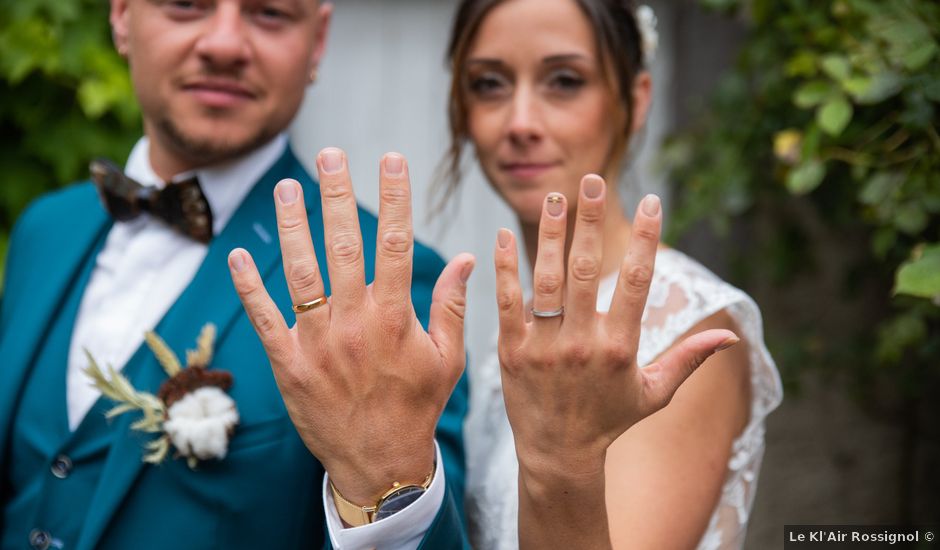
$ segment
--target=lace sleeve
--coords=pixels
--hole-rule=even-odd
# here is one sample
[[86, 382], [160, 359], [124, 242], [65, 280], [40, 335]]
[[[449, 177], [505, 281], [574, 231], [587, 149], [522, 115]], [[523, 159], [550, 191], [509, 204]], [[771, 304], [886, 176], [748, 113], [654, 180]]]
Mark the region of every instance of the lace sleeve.
[[[748, 521], [753, 502], [764, 449], [764, 419], [782, 401], [782, 386], [778, 371], [764, 343], [762, 320], [758, 306], [747, 294], [723, 281], [707, 269], [678, 251], [667, 249], [658, 252], [653, 281], [643, 318], [638, 357], [638, 364], [645, 366], [670, 347], [696, 324], [723, 310], [735, 320], [740, 338], [748, 345], [751, 387], [751, 402], [749, 422], [742, 433], [734, 440], [720, 500], [710, 520], [709, 526], [698, 548], [702, 550], [737, 549], [743, 546]], [[605, 283], [599, 297], [598, 310], [605, 310], [612, 300], [616, 278], [610, 278]]]

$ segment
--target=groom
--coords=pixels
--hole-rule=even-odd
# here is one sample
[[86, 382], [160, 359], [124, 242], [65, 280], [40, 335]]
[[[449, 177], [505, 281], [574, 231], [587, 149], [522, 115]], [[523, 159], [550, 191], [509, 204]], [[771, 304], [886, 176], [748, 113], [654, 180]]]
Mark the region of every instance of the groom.
[[[324, 250], [324, 208], [317, 185], [293, 155], [285, 134], [323, 55], [332, 7], [313, 0], [111, 0], [111, 24], [117, 50], [126, 57], [142, 112], [145, 133], [128, 158], [124, 173], [145, 188], [98, 164], [99, 194], [87, 181], [38, 200], [22, 215], [12, 235], [0, 321], [0, 548], [57, 548], [312, 548], [330, 544], [339, 548], [445, 548], [465, 546], [461, 512], [463, 464], [460, 430], [466, 407], [466, 386], [462, 381], [442, 409], [435, 440], [418, 447], [401, 444], [401, 433], [433, 431], [404, 411], [384, 420], [389, 430], [362, 430], [359, 423], [323, 423], [310, 452], [292, 425], [252, 321], [263, 326], [265, 319], [248, 319], [229, 280], [227, 256], [235, 247], [246, 247], [278, 310], [292, 324], [294, 316], [277, 237], [280, 228], [273, 207], [275, 185], [286, 177], [299, 182], [320, 266], [328, 266]], [[136, 429], [137, 411], [106, 419], [104, 414], [116, 404], [91, 385], [85, 372], [90, 357], [121, 372], [138, 391], [156, 394], [168, 377], [142, 339], [152, 329], [181, 357], [208, 322], [217, 328], [214, 354], [207, 373], [229, 371], [231, 385], [223, 384], [239, 416], [222, 458], [201, 458], [193, 469], [180, 454], [193, 454], [192, 449], [172, 448], [158, 465], [143, 463], [147, 445], [161, 436]], [[428, 248], [415, 244], [411, 296], [418, 317], [426, 327], [433, 286], [444, 263]], [[359, 208], [365, 279], [374, 277], [377, 219]], [[381, 411], [387, 396], [353, 386], [345, 388], [348, 401], [371, 411]], [[416, 486], [379, 516], [369, 511], [402, 482]], [[396, 350], [396, 357], [368, 356], [361, 367], [408, 361], [407, 350]], [[432, 388], [438, 380], [403, 380], [417, 388]], [[362, 458], [354, 449], [381, 448], [384, 452]], [[322, 463], [337, 471], [329, 488]], [[322, 293], [331, 295], [328, 274], [323, 272]], [[298, 266], [287, 265], [288, 274], [296, 279]], [[339, 493], [353, 502], [338, 502]]]

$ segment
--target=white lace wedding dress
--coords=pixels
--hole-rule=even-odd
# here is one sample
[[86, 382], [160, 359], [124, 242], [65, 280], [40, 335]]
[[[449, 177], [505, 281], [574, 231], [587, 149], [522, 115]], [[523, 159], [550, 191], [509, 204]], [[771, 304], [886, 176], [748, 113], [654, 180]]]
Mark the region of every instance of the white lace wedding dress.
[[[639, 365], [647, 365], [697, 323], [722, 310], [730, 314], [739, 326], [738, 335], [749, 345], [752, 394], [749, 424], [734, 441], [720, 498], [706, 531], [698, 546], [699, 550], [740, 549], [743, 545], [764, 449], [764, 419], [782, 400], [782, 389], [778, 371], [764, 344], [761, 316], [757, 306], [748, 295], [726, 283], [698, 263], [678, 251], [663, 248], [657, 255], [653, 281], [644, 315], [638, 355]], [[517, 478], [518, 468], [510, 426], [507, 419], [501, 388], [499, 367], [494, 337], [493, 348], [483, 360], [470, 367], [471, 393], [470, 408], [465, 427], [467, 458], [467, 513], [472, 544], [479, 549], [514, 549], [518, 547], [517, 521], [518, 509]], [[600, 283], [597, 310], [606, 312], [612, 299], [617, 277], [615, 273]]]

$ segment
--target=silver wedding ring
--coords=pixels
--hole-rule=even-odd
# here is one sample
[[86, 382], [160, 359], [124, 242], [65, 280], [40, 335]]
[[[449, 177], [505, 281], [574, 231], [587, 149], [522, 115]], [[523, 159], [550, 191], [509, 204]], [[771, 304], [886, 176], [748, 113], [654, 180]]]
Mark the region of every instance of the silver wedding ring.
[[534, 317], [545, 318], [551, 318], [558, 317], [563, 315], [565, 310], [564, 306], [562, 306], [556, 310], [546, 311], [537, 310], [533, 307], [530, 311]]

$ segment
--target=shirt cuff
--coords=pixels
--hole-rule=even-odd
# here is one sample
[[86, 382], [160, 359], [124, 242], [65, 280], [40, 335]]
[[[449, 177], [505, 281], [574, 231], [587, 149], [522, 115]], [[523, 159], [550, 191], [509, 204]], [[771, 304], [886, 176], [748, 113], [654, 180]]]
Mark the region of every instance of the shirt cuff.
[[356, 550], [363, 549], [390, 550], [416, 550], [436, 517], [443, 503], [446, 484], [442, 458], [439, 447], [435, 440], [436, 462], [435, 474], [427, 491], [407, 507], [391, 516], [373, 523], [357, 527], [345, 528], [337, 512], [329, 486], [328, 475], [324, 475], [322, 493], [327, 527], [334, 550]]

